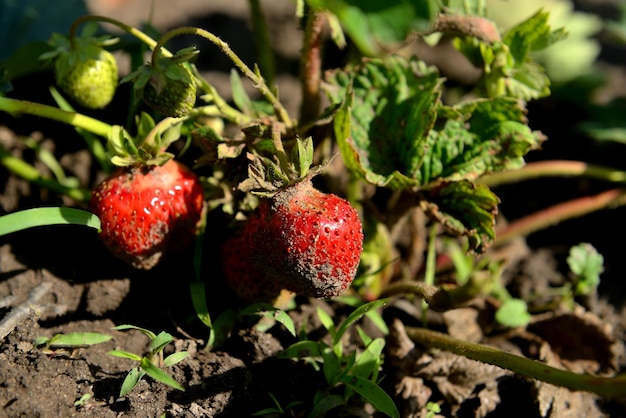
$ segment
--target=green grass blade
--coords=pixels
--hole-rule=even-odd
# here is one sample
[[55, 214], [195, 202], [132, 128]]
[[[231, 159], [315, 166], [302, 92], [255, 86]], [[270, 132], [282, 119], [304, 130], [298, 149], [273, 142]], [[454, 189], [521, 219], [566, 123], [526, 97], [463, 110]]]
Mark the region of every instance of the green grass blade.
[[367, 379], [357, 376], [343, 376], [340, 380], [349, 387], [358, 393], [378, 410], [393, 418], [399, 418], [400, 415], [394, 402], [390, 396], [379, 386], [375, 383]]
[[24, 210], [5, 215], [0, 218], [0, 236], [6, 235], [15, 232], [34, 227], [50, 225], [68, 224], [83, 225], [93, 228], [100, 231], [101, 225], [99, 218], [93, 214], [83, 210], [70, 208], [56, 207], [43, 207]]
[[185, 389], [168, 374], [158, 367], [148, 359], [144, 357], [140, 363], [140, 367], [144, 370], [147, 375], [151, 377], [155, 380], [181, 391]]

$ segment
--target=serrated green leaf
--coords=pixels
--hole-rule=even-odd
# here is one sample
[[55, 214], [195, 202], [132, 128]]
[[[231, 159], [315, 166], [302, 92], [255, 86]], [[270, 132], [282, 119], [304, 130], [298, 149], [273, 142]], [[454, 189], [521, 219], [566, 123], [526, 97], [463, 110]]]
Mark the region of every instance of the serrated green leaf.
[[433, 0], [388, 0], [384, 2], [376, 0], [306, 0], [308, 4], [314, 8], [330, 10], [339, 20], [347, 33], [364, 55], [374, 56], [382, 54], [385, 50], [402, 41], [412, 32], [426, 30], [430, 25], [432, 20], [440, 10], [438, 2]]
[[371, 183], [396, 189], [416, 187], [422, 183], [419, 177], [420, 160], [425, 150], [425, 140], [436, 119], [436, 111], [441, 91], [441, 80], [435, 70], [428, 68], [419, 60], [395, 57], [384, 60], [368, 60], [355, 70], [333, 73], [328, 80], [333, 87], [327, 90], [333, 103], [342, 103], [335, 117], [334, 127], [340, 149], [347, 166]]
[[1, 216], [0, 219], [0, 236], [35, 227], [53, 225], [69, 224], [76, 225], [82, 225], [90, 227], [100, 231], [101, 227], [99, 218], [95, 215], [89, 212], [79, 209], [59, 207], [46, 207], [40, 208], [27, 209]]
[[600, 283], [600, 275], [604, 270], [604, 258], [590, 243], [581, 243], [569, 249], [570, 251], [567, 260], [569, 268], [577, 277], [575, 290], [576, 294], [583, 295], [589, 295], [596, 291], [597, 287]]
[[485, 251], [495, 237], [495, 217], [499, 200], [495, 194], [484, 185], [476, 185], [468, 181], [461, 181], [443, 184], [441, 188], [429, 192], [428, 200], [436, 205], [435, 212], [428, 213], [442, 223], [454, 234], [467, 236], [470, 248], [480, 253]]

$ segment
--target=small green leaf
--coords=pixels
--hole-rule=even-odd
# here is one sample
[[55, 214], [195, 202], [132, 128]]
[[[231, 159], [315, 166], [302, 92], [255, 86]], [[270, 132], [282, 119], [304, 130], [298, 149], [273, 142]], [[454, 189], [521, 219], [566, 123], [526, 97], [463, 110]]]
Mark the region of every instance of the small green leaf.
[[205, 283], [200, 281], [195, 281], [190, 283], [190, 292], [193, 306], [196, 313], [201, 322], [205, 324], [207, 327], [211, 328], [212, 326], [211, 318], [208, 309], [206, 298]]
[[112, 350], [106, 353], [107, 354], [115, 357], [128, 359], [140, 362], [142, 358], [142, 357], [136, 354], [129, 352], [121, 350]]
[[206, 350], [210, 350], [220, 346], [224, 343], [230, 334], [237, 320], [235, 312], [231, 309], [228, 309], [218, 315], [213, 322], [207, 343]]
[[329, 10], [336, 15], [346, 31], [364, 55], [374, 56], [380, 55], [388, 48], [392, 47], [405, 39], [411, 32], [428, 29], [432, 20], [440, 10], [438, 2], [433, 0], [388, 0], [383, 2], [375, 0], [306, 0], [311, 7]]
[[121, 388], [119, 396], [122, 397], [129, 393], [135, 388], [137, 384], [145, 374], [145, 371], [144, 371], [138, 367], [134, 367], [136, 368], [131, 369], [124, 380]]
[[400, 415], [392, 398], [376, 383], [364, 378], [357, 376], [352, 376], [348, 375], [342, 377], [341, 381], [356, 392], [358, 393], [378, 410], [393, 418], [400, 418]]
[[600, 282], [600, 275], [604, 270], [604, 258], [590, 243], [580, 243], [570, 249], [569, 255], [567, 261], [569, 268], [577, 277], [575, 293], [581, 295], [589, 295], [595, 292]]
[[357, 321], [364, 315], [371, 310], [375, 310], [380, 308], [388, 303], [388, 298], [373, 301], [365, 304], [354, 310], [344, 321], [339, 327], [337, 331], [333, 337], [333, 346], [337, 344], [341, 339], [347, 328]]
[[335, 331], [335, 326], [334, 322], [332, 318], [326, 311], [319, 307], [318, 307], [316, 311], [319, 319], [323, 326], [328, 330], [331, 335], [334, 335]]
[[189, 353], [186, 351], [179, 351], [181, 352], [176, 352], [171, 354], [165, 358], [163, 362], [164, 366], [168, 367], [178, 363], [179, 362], [183, 360], [187, 357]]
[[150, 350], [153, 355], [163, 350], [164, 347], [173, 341], [173, 337], [169, 333], [162, 331], [151, 341], [150, 346]]
[[318, 342], [307, 340], [302, 340], [304, 341], [299, 341], [291, 345], [284, 350], [278, 353], [277, 358], [297, 358], [316, 357], [320, 357], [321, 355], [320, 347]]
[[67, 224], [82, 225], [90, 227], [100, 231], [101, 226], [99, 218], [91, 213], [83, 210], [71, 208], [57, 207], [44, 207], [24, 210], [5, 215], [0, 217], [0, 236], [6, 235], [11, 233], [30, 228], [41, 226]]
[[283, 310], [266, 303], [256, 303], [247, 306], [239, 312], [243, 315], [260, 315], [275, 320], [283, 325], [292, 335], [296, 336], [295, 326], [291, 317]]
[[140, 365], [141, 369], [145, 371], [146, 374], [155, 380], [165, 384], [180, 391], [184, 391], [183, 387], [167, 373], [158, 367], [148, 359], [144, 357], [141, 361]]
[[503, 302], [496, 312], [495, 317], [496, 321], [505, 326], [515, 328], [513, 327], [525, 326], [530, 321], [531, 317], [528, 311], [526, 302], [520, 299], [512, 298]]
[[155, 334], [151, 331], [144, 328], [138, 327], [133, 325], [125, 324], [124, 325], [120, 325], [112, 328], [114, 330], [137, 330], [141, 332], [147, 336], [150, 340], [154, 340], [156, 338], [156, 334]]
[[47, 343], [47, 345], [53, 347], [73, 347], [86, 346], [98, 344], [111, 340], [113, 337], [109, 335], [93, 332], [73, 332], [75, 333], [63, 334], [55, 334]]

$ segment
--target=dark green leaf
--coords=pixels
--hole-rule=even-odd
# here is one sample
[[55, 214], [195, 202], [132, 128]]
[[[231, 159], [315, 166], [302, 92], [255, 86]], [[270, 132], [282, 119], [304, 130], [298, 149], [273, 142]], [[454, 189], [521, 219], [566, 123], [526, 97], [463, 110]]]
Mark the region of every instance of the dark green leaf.
[[439, 188], [430, 191], [426, 199], [434, 204], [428, 208], [429, 215], [445, 225], [454, 235], [464, 235], [468, 237], [470, 248], [478, 252], [484, 252], [495, 236], [494, 223], [499, 201], [496, 195], [483, 185], [476, 185], [468, 181], [445, 183]]
[[363, 398], [369, 402], [378, 410], [393, 418], [399, 418], [400, 415], [392, 398], [376, 383], [358, 376], [352, 376], [348, 375], [341, 378], [341, 381], [356, 392], [360, 394]]
[[321, 357], [320, 344], [322, 344], [315, 341], [305, 340], [303, 341], [299, 341], [291, 345], [277, 355], [278, 358], [296, 358], [317, 357]]
[[375, 0], [307, 0], [308, 4], [316, 8], [328, 9], [337, 16], [347, 34], [351, 37], [362, 53], [371, 56], [380, 55], [387, 49], [406, 39], [411, 32], [426, 30], [439, 11], [438, 2], [433, 0], [389, 0], [385, 1]]

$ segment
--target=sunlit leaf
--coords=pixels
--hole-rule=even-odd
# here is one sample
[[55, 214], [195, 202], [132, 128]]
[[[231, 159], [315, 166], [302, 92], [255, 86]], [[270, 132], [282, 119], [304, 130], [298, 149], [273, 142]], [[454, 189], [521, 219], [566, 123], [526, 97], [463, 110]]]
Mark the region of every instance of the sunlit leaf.
[[42, 226], [67, 224], [88, 226], [100, 231], [101, 226], [99, 218], [95, 215], [89, 212], [79, 209], [60, 207], [43, 207], [23, 210], [5, 215], [0, 217], [0, 236], [30, 228]]

